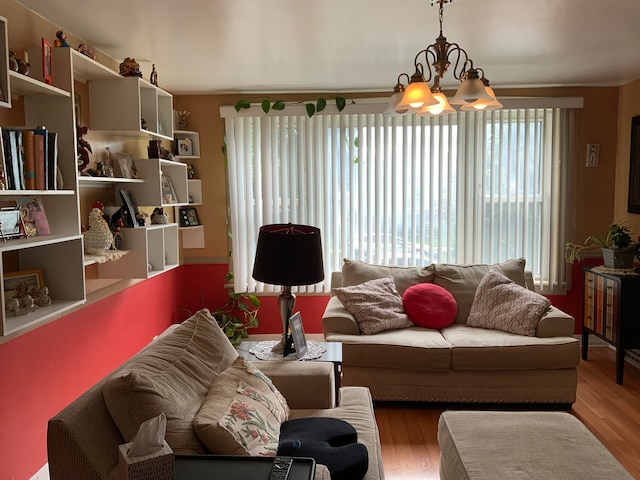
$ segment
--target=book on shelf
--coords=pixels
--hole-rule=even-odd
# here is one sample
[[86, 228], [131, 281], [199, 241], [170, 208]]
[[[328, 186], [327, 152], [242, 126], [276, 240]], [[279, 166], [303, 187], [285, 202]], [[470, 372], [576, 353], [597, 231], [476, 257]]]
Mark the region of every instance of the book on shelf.
[[2, 132], [1, 136], [3, 147], [0, 151], [3, 156], [0, 168], [4, 173], [6, 188], [10, 190], [41, 190], [56, 189], [57, 155], [57, 133], [48, 131], [44, 126], [35, 127], [21, 126], [19, 127], [1, 127]]

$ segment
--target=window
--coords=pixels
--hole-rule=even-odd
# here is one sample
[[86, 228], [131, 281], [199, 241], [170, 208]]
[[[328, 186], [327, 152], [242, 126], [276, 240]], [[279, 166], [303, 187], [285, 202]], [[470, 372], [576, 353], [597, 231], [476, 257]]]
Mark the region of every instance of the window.
[[290, 222], [313, 225], [321, 229], [326, 273], [325, 283], [298, 290], [325, 293], [329, 288], [331, 271], [340, 269], [344, 257], [392, 265], [426, 265], [430, 263], [493, 263], [522, 256], [527, 259], [527, 269], [532, 271], [539, 291], [560, 292], [565, 286], [565, 267], [566, 183], [571, 140], [572, 110], [564, 108], [515, 108], [489, 112], [463, 112], [441, 117], [386, 117], [374, 111], [380, 106], [363, 105], [360, 113], [315, 115], [311, 118], [288, 109], [278, 114], [228, 115], [226, 121], [233, 262], [236, 291], [271, 291], [280, 288], [257, 283], [251, 277], [257, 232], [262, 224]]

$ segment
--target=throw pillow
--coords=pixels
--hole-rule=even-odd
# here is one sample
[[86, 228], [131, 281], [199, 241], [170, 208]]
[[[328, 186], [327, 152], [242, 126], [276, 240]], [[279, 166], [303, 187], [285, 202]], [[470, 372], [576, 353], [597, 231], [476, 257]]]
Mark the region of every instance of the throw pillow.
[[343, 259], [342, 274], [342, 287], [358, 285], [371, 280], [387, 277], [393, 277], [397, 290], [401, 296], [407, 288], [415, 284], [428, 282], [432, 282], [433, 274], [433, 266], [419, 267], [408, 267], [373, 265], [360, 261], [347, 259]]
[[544, 296], [518, 285], [502, 274], [492, 270], [487, 273], [479, 285], [475, 295], [467, 322], [468, 326], [499, 330], [521, 335], [535, 336], [537, 324], [541, 317], [550, 306], [550, 301]]
[[194, 428], [198, 436], [212, 454], [228, 455], [275, 456], [277, 451], [281, 424], [288, 419], [290, 411], [287, 402], [268, 377], [258, 369], [248, 363], [240, 357], [212, 383], [208, 394], [194, 420]]
[[450, 325], [454, 322], [457, 312], [457, 304], [452, 294], [438, 285], [427, 283], [415, 285], [407, 289], [402, 297], [404, 309], [410, 320], [415, 324], [425, 328], [440, 329]]
[[333, 292], [343, 304], [347, 311], [353, 315], [362, 334], [369, 335], [388, 330], [406, 328], [413, 326], [403, 309], [402, 300], [396, 288], [393, 278], [388, 277], [368, 281], [362, 284], [346, 287], [333, 288]]
[[521, 286], [526, 286], [524, 271], [526, 261], [523, 258], [509, 260], [498, 264], [467, 264], [463, 265], [447, 264], [434, 264], [434, 283], [444, 288], [453, 295], [458, 306], [458, 311], [455, 322], [464, 324], [467, 320], [476, 290], [486, 273], [490, 270], [499, 271]]
[[143, 422], [164, 412], [167, 420], [165, 440], [176, 453], [193, 454], [207, 452], [193, 429], [193, 421], [215, 377], [238, 357], [237, 352], [208, 310], [203, 309], [178, 326], [172, 332], [160, 337], [106, 381], [103, 390], [104, 401], [110, 414], [125, 440], [129, 443]]

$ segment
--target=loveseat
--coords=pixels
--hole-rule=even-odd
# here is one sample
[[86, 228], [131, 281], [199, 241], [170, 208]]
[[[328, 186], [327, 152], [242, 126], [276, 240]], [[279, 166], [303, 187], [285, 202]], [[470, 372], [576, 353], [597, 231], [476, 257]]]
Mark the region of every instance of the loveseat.
[[[208, 310], [204, 309], [180, 324], [169, 328], [149, 345], [53, 417], [48, 424], [47, 443], [50, 478], [54, 480], [108, 480], [120, 478], [118, 446], [132, 440], [141, 423], [164, 412], [167, 420], [165, 440], [176, 454], [229, 454], [229, 448], [242, 449], [226, 430], [218, 428], [223, 423], [211, 422], [202, 429], [204, 407], [230, 409], [233, 400], [220, 398], [229, 383], [235, 399], [242, 386], [235, 376], [247, 381], [252, 389], [257, 377], [267, 385], [272, 381], [276, 391], [286, 399], [290, 419], [306, 417], [332, 417], [345, 420], [355, 427], [359, 442], [366, 446], [368, 453], [368, 469], [365, 480], [384, 479], [378, 432], [369, 390], [361, 387], [345, 387], [336, 392], [333, 365], [325, 362], [245, 362], [225, 336]], [[318, 464], [316, 479], [329, 479], [328, 469]], [[201, 432], [212, 433], [217, 428], [217, 437], [203, 437]], [[247, 398], [257, 399], [249, 394], [241, 401], [248, 402]]]
[[[484, 403], [558, 404], [557, 408], [569, 408], [576, 398], [579, 345], [574, 336], [574, 318], [552, 306], [545, 306], [531, 323], [529, 335], [510, 333], [509, 320], [520, 320], [519, 315], [527, 316], [530, 307], [525, 292], [529, 292], [539, 300], [543, 296], [533, 293], [532, 275], [525, 271], [525, 260], [520, 258], [493, 265], [467, 265], [435, 264], [424, 267], [389, 267], [345, 259], [342, 270], [332, 274], [332, 292], [342, 291], [342, 297], [349, 299], [349, 292], [355, 288], [364, 289], [371, 282], [383, 278], [392, 278], [401, 300], [407, 290], [418, 284], [433, 284], [451, 294], [457, 307], [453, 323], [442, 328], [427, 328], [414, 325], [389, 329], [366, 335], [361, 330], [362, 325], [335, 294], [330, 298], [322, 318], [323, 333], [327, 341], [343, 342], [342, 385], [369, 387], [373, 400]], [[504, 325], [492, 323], [500, 317], [498, 303], [483, 310], [473, 306], [481, 303], [479, 287], [489, 271], [493, 277], [505, 278], [504, 284], [522, 294], [523, 300], [511, 301], [510, 308], [524, 312], [513, 314]], [[471, 327], [466, 323], [473, 312], [477, 326], [485, 321], [494, 328]], [[490, 298], [498, 289], [492, 287], [481, 291]]]

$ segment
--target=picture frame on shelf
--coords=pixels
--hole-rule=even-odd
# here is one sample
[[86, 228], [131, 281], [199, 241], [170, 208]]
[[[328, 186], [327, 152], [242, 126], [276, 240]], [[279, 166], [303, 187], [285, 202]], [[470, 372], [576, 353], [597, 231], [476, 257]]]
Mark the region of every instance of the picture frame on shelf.
[[[126, 190], [119, 190], [120, 196], [123, 202], [122, 211], [122, 217], [125, 227], [130, 228], [135, 228], [140, 227], [145, 225], [139, 219], [139, 211], [137, 205], [131, 192]], [[141, 220], [144, 222], [144, 219]]]
[[295, 349], [295, 358], [301, 358], [305, 356], [308, 347], [305, 334], [302, 322], [302, 318], [299, 311], [292, 315], [289, 319], [289, 327], [291, 331], [291, 335]]
[[162, 199], [163, 204], [167, 204], [178, 203], [178, 200], [175, 188], [172, 179], [169, 175], [161, 174]]
[[28, 270], [12, 272], [5, 272], [3, 280], [3, 288], [5, 301], [16, 297], [16, 295], [22, 296], [24, 293], [28, 294], [33, 298], [38, 298], [40, 289], [44, 284], [42, 270], [32, 269], [34, 270]]
[[128, 179], [138, 179], [139, 177], [135, 163], [135, 162], [131, 154], [127, 153], [116, 153], [117, 164], [119, 168], [121, 177]]
[[42, 65], [43, 79], [46, 84], [53, 84], [52, 59], [52, 44], [50, 43], [43, 37], [42, 40]]
[[198, 217], [196, 208], [190, 207], [179, 208], [179, 213], [180, 227], [187, 227], [198, 226], [200, 225]]
[[188, 138], [183, 139], [178, 139], [176, 143], [177, 143], [177, 156], [193, 156], [193, 144], [192, 140]]
[[13, 238], [17, 238], [24, 235], [24, 226], [22, 222], [22, 217], [20, 214], [20, 207], [16, 205], [14, 206], [8, 206], [0, 208], [0, 238], [4, 241]]
[[20, 213], [25, 233], [27, 237], [50, 235], [51, 231], [50, 227], [41, 197], [29, 197], [20, 199]]

